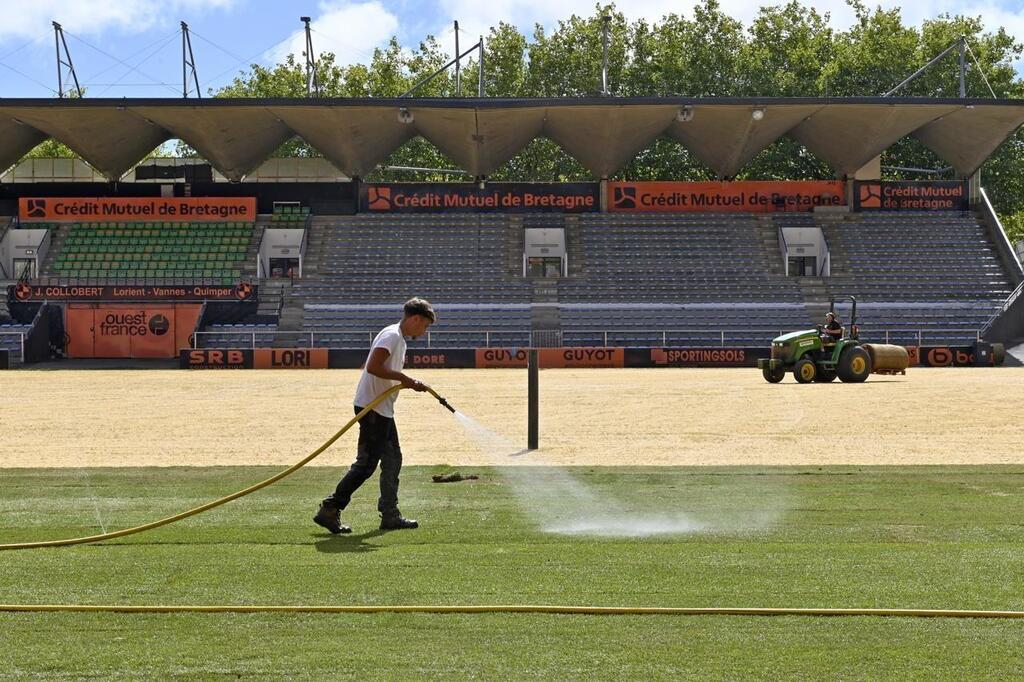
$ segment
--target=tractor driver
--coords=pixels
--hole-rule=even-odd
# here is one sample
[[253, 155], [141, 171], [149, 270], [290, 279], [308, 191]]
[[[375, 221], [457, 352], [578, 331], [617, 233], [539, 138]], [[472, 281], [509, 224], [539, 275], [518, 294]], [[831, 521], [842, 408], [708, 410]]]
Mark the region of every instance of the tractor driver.
[[826, 313], [825, 320], [826, 324], [822, 328], [822, 337], [825, 345], [834, 345], [838, 340], [842, 338], [843, 332], [843, 328], [834, 312], [830, 312]]

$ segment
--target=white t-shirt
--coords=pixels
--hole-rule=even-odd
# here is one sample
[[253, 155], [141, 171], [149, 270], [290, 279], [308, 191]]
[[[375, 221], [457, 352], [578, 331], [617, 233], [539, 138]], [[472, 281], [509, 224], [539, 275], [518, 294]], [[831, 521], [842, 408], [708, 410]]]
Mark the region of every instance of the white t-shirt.
[[[400, 330], [400, 323], [396, 323], [381, 330], [375, 338], [367, 358], [367, 363], [375, 348], [386, 348], [390, 354], [384, 364], [387, 369], [400, 372], [404, 367], [404, 363], [406, 351], [406, 342]], [[356, 407], [365, 407], [383, 392], [401, 382], [388, 380], [370, 374], [364, 365], [356, 391], [354, 403]], [[394, 406], [398, 393], [396, 392], [380, 403], [373, 411], [388, 418], [394, 418]]]

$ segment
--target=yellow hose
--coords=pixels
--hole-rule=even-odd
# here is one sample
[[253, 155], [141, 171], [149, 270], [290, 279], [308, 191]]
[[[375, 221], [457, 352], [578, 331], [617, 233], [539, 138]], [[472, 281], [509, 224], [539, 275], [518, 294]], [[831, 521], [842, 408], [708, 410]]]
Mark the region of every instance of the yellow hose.
[[309, 613], [338, 614], [415, 613], [440, 614], [498, 614], [619, 615], [664, 615], [687, 616], [710, 615], [751, 616], [872, 617], [910, 617], [1000, 619], [1024, 619], [1024, 611], [948, 610], [860, 608], [729, 608], [641, 607], [613, 607], [534, 605], [365, 605], [354, 606], [274, 605], [0, 605], [0, 612], [121, 613]]
[[[322, 445], [306, 457], [283, 471], [261, 482], [227, 496], [173, 516], [135, 527], [98, 535], [68, 539], [22, 543], [0, 544], [0, 551], [66, 546], [99, 542], [143, 532], [167, 525], [209, 510], [262, 489], [290, 475], [307, 464], [321, 454], [371, 410], [392, 394], [402, 389], [401, 384], [389, 389], [376, 398], [359, 412], [335, 434]], [[431, 390], [432, 394], [440, 400], [439, 396]]]

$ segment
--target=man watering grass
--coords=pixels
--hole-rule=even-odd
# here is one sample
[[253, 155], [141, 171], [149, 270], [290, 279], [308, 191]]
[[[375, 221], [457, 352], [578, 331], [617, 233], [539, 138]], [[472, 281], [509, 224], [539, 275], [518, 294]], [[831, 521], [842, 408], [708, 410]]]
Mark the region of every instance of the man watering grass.
[[[417, 521], [404, 518], [398, 508], [399, 473], [402, 465], [402, 456], [394, 415], [394, 405], [399, 393], [395, 392], [360, 419], [356, 460], [338, 484], [334, 493], [323, 501], [313, 521], [333, 533], [351, 533], [351, 527], [340, 523], [340, 511], [346, 508], [353, 494], [374, 472], [379, 462], [381, 469], [378, 508], [382, 518], [380, 526], [382, 530], [410, 529], [419, 527]], [[426, 385], [403, 373], [407, 337], [416, 338], [423, 334], [437, 318], [430, 303], [419, 297], [405, 302], [403, 320], [382, 329], [374, 339], [356, 390], [354, 409], [357, 414], [378, 396], [398, 384], [420, 392], [428, 390]]]

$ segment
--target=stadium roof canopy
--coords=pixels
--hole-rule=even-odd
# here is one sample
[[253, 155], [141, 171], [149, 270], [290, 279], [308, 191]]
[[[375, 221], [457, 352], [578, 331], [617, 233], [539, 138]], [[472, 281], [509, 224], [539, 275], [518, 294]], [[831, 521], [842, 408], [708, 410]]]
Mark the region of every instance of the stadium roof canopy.
[[117, 179], [160, 144], [175, 137], [185, 141], [227, 178], [240, 180], [295, 135], [303, 139], [350, 177], [364, 177], [409, 139], [422, 135], [472, 176], [485, 176], [496, 170], [536, 138], [549, 137], [598, 178], [610, 176], [662, 135], [674, 139], [721, 177], [732, 177], [775, 140], [788, 135], [827, 163], [840, 175], [850, 175], [902, 138], [913, 135], [965, 177], [973, 173], [1024, 121], [1024, 100], [892, 98], [789, 98], [393, 99], [214, 99], [194, 100], [154, 99], [0, 99], [0, 168], [7, 168], [47, 137], [64, 143], [109, 179]]

